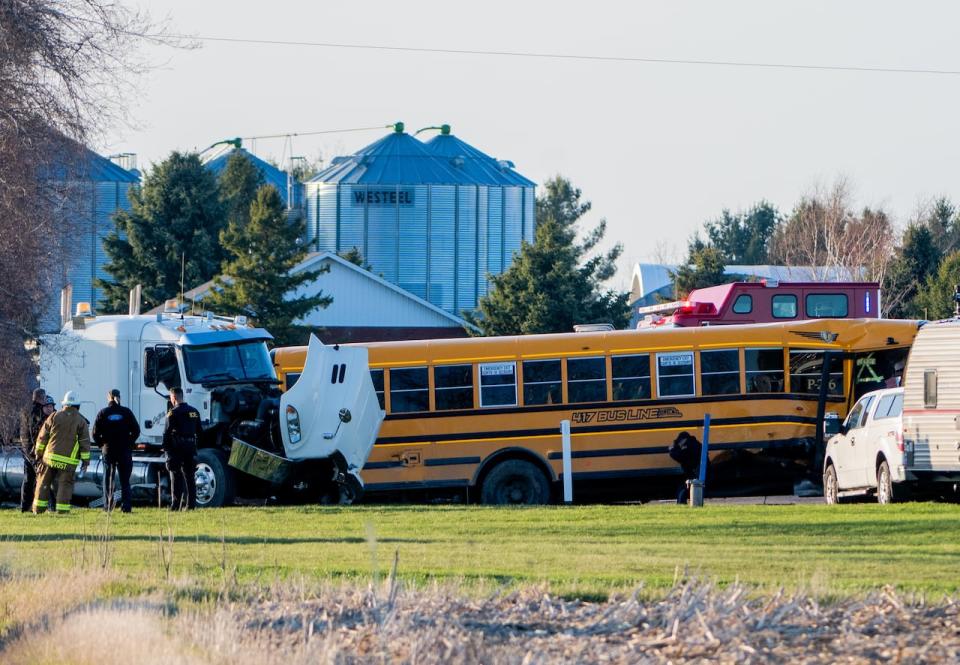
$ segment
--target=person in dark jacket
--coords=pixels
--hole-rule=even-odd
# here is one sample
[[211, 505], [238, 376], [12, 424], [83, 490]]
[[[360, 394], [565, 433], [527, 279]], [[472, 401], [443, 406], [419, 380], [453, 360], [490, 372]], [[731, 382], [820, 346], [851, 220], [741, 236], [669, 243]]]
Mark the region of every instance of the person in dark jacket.
[[201, 431], [200, 414], [196, 409], [185, 402], [182, 389], [175, 387], [170, 390], [170, 398], [173, 408], [167, 412], [162, 446], [167, 456], [166, 466], [170, 474], [171, 510], [195, 509], [196, 505], [196, 466], [197, 442]]
[[132, 454], [135, 443], [140, 434], [140, 428], [132, 411], [120, 404], [120, 390], [112, 389], [108, 394], [108, 405], [97, 413], [91, 435], [95, 443], [100, 446], [104, 467], [103, 495], [104, 499], [104, 511], [111, 512], [115, 506], [115, 477], [119, 478], [122, 512], [129, 513], [132, 509], [130, 478], [132, 470]]
[[681, 484], [678, 489], [677, 498], [677, 504], [686, 504], [689, 498], [688, 480], [692, 480], [698, 477], [702, 446], [700, 442], [685, 430], [677, 436], [668, 452], [671, 458], [680, 465], [682, 472]]
[[22, 512], [28, 512], [32, 510], [36, 484], [36, 468], [37, 462], [34, 449], [36, 440], [46, 416], [43, 411], [47, 396], [44, 389], [38, 388], [33, 391], [31, 402], [21, 415], [19, 426], [20, 449], [24, 459], [20, 506]]

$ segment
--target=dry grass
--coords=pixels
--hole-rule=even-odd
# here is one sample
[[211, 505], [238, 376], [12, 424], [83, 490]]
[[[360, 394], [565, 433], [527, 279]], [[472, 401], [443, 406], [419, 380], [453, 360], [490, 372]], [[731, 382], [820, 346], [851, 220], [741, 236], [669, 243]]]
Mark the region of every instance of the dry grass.
[[[667, 595], [651, 601], [636, 593], [600, 603], [560, 599], [535, 586], [477, 597], [449, 583], [406, 588], [392, 574], [385, 582], [370, 585], [294, 582], [235, 587], [214, 598], [191, 599], [200, 580], [179, 579], [146, 595], [88, 601], [80, 594], [65, 596], [55, 581], [36, 577], [31, 611], [17, 614], [29, 623], [16, 625], [0, 643], [0, 661], [14, 665], [65, 663], [84, 665], [174, 664], [253, 665], [306, 665], [310, 663], [473, 663], [608, 662], [654, 663], [681, 662], [779, 663], [852, 662], [957, 662], [960, 658], [960, 604], [953, 599], [928, 604], [919, 596], [903, 596], [889, 589], [825, 605], [806, 593], [758, 595], [739, 583], [721, 588], [703, 580], [680, 579]], [[27, 580], [8, 575], [0, 584], [3, 598], [20, 598]], [[69, 586], [89, 590], [103, 584], [104, 574], [93, 574], [90, 582], [81, 574]], [[39, 607], [48, 607], [48, 614], [36, 615]]]

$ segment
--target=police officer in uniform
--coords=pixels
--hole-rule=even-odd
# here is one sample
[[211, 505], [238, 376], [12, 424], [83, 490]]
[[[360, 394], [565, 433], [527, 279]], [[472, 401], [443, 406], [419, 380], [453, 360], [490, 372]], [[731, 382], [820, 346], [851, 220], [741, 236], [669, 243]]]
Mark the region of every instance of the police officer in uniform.
[[114, 492], [115, 492], [114, 478], [118, 475], [121, 489], [121, 500], [122, 512], [131, 513], [132, 503], [130, 480], [132, 469], [132, 454], [135, 443], [140, 434], [140, 428], [132, 411], [120, 404], [120, 390], [112, 389], [108, 394], [108, 406], [98, 412], [93, 425], [92, 435], [94, 442], [100, 446], [104, 464], [104, 509], [109, 513], [115, 506]]
[[171, 510], [195, 509], [196, 505], [196, 483], [195, 479], [196, 467], [197, 442], [201, 429], [199, 412], [184, 401], [183, 390], [177, 386], [170, 390], [171, 410], [167, 412], [162, 446], [167, 456], [166, 466], [170, 474], [170, 484], [172, 501]]

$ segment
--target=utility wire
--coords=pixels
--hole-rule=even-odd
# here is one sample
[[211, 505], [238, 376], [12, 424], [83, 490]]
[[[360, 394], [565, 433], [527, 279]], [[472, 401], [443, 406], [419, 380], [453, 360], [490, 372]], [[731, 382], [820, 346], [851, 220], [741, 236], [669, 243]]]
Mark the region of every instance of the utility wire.
[[345, 133], [383, 129], [390, 126], [379, 125], [377, 126], [356, 128], [329, 130], [324, 130], [305, 132], [295, 132], [267, 135], [240, 137], [244, 140], [250, 140], [269, 139], [319, 135], [326, 134]]
[[323, 48], [461, 55], [471, 55], [604, 62], [687, 65], [776, 69], [873, 73], [943, 75], [960, 76], [960, 70], [921, 68], [904, 68], [873, 66], [824, 65], [811, 64], [710, 60], [657, 58], [560, 53], [433, 48], [368, 44], [355, 44], [224, 37], [204, 35], [171, 35], [177, 38], [214, 42], [262, 45], [316, 47]]

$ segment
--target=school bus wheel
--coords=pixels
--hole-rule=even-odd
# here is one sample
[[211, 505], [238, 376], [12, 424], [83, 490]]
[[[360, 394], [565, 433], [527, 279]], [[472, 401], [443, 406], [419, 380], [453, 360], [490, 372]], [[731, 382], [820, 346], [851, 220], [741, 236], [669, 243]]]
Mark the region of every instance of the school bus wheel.
[[550, 503], [550, 484], [548, 479], [538, 467], [529, 461], [518, 459], [508, 459], [497, 464], [488, 472], [482, 482], [481, 493], [481, 503], [489, 505], [506, 505], [513, 504], [540, 505]]

